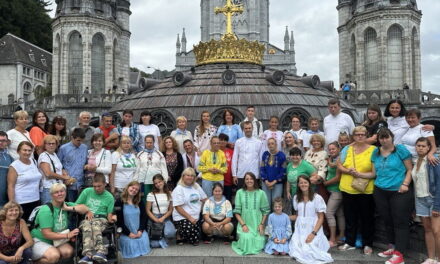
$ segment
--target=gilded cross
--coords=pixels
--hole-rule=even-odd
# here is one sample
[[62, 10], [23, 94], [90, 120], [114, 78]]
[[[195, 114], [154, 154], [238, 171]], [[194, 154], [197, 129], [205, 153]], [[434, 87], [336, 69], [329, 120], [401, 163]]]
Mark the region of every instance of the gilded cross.
[[235, 36], [232, 29], [232, 16], [236, 13], [243, 13], [244, 10], [242, 5], [237, 5], [232, 3], [232, 0], [226, 0], [226, 5], [222, 7], [216, 7], [215, 10], [215, 14], [217, 14], [221, 13], [226, 16], [226, 34], [224, 35], [233, 35]]

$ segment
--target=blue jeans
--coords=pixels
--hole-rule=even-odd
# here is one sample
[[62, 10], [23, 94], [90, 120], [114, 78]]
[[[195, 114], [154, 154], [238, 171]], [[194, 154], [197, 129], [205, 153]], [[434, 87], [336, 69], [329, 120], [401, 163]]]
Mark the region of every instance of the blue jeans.
[[41, 204], [43, 205], [51, 201], [52, 198], [50, 193], [50, 189], [48, 188], [43, 188], [42, 192], [40, 192], [40, 196]]
[[[29, 264], [33, 262], [31, 261], [32, 255], [32, 247], [24, 250], [22, 256], [23, 260], [17, 263], [20, 264]], [[0, 259], [0, 264], [7, 264], [10, 263], [2, 260], [1, 261]]]
[[79, 191], [78, 190], [68, 189], [67, 194], [67, 201], [72, 202], [76, 202], [77, 199], [79, 195]]
[[203, 179], [202, 180], [202, 188], [205, 193], [206, 194], [208, 198], [212, 196], [212, 190], [214, 183], [218, 182], [219, 183], [223, 186], [224, 186], [224, 181], [211, 181]]
[[266, 194], [269, 204], [270, 204], [278, 197], [282, 197], [283, 189], [283, 185], [282, 183], [278, 183], [273, 186], [272, 189], [269, 189], [266, 184], [262, 181], [262, 189]]

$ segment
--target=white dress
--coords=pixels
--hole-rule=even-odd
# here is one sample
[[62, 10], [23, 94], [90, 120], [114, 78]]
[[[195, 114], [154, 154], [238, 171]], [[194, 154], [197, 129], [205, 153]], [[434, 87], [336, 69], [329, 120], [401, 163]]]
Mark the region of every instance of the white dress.
[[311, 243], [306, 243], [307, 236], [311, 233], [318, 219], [318, 213], [321, 212], [326, 213], [326, 205], [321, 195], [315, 194], [314, 199], [306, 203], [302, 202], [298, 203], [295, 195], [293, 202], [294, 209], [299, 213], [295, 225], [295, 230], [289, 244], [289, 255], [301, 263], [307, 264], [311, 263], [316, 264], [329, 263], [334, 261], [328, 251], [330, 246], [328, 241], [323, 232], [322, 226]]

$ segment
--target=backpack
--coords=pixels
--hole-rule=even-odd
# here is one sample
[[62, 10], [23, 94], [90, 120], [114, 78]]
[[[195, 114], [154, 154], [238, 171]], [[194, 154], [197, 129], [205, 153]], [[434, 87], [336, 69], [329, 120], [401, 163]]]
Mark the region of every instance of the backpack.
[[[40, 205], [40, 206], [35, 207], [32, 211], [28, 219], [28, 223], [30, 224], [29, 230], [31, 230], [38, 227], [39, 226], [35, 224], [35, 221], [37, 217], [37, 215], [39, 211], [44, 205]], [[47, 202], [49, 203], [44, 204], [48, 206], [52, 214], [54, 213], [54, 208], [52, 203], [51, 202]]]
[[351, 86], [349, 84], [345, 84], [343, 87], [343, 91], [345, 92], [349, 92], [351, 90]]

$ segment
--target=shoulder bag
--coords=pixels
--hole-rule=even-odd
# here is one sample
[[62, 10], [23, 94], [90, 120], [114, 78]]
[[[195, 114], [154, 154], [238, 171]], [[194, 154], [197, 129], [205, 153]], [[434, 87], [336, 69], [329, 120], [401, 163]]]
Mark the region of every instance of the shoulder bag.
[[[165, 223], [157, 223], [150, 219], [148, 227], [149, 231], [148, 233], [151, 240], [161, 240], [164, 236], [164, 231]], [[159, 213], [160, 214], [161, 214], [160, 209], [156, 196], [154, 192], [152, 192], [154, 196], [155, 200]]]
[[[351, 184], [351, 187], [356, 190], [363, 193], [363, 191], [364, 193], [369, 182], [369, 179], [359, 178], [361, 177], [354, 177], [353, 175], [353, 180]], [[352, 145], [352, 152], [353, 168], [355, 168], [356, 170], [355, 157], [354, 148]]]

